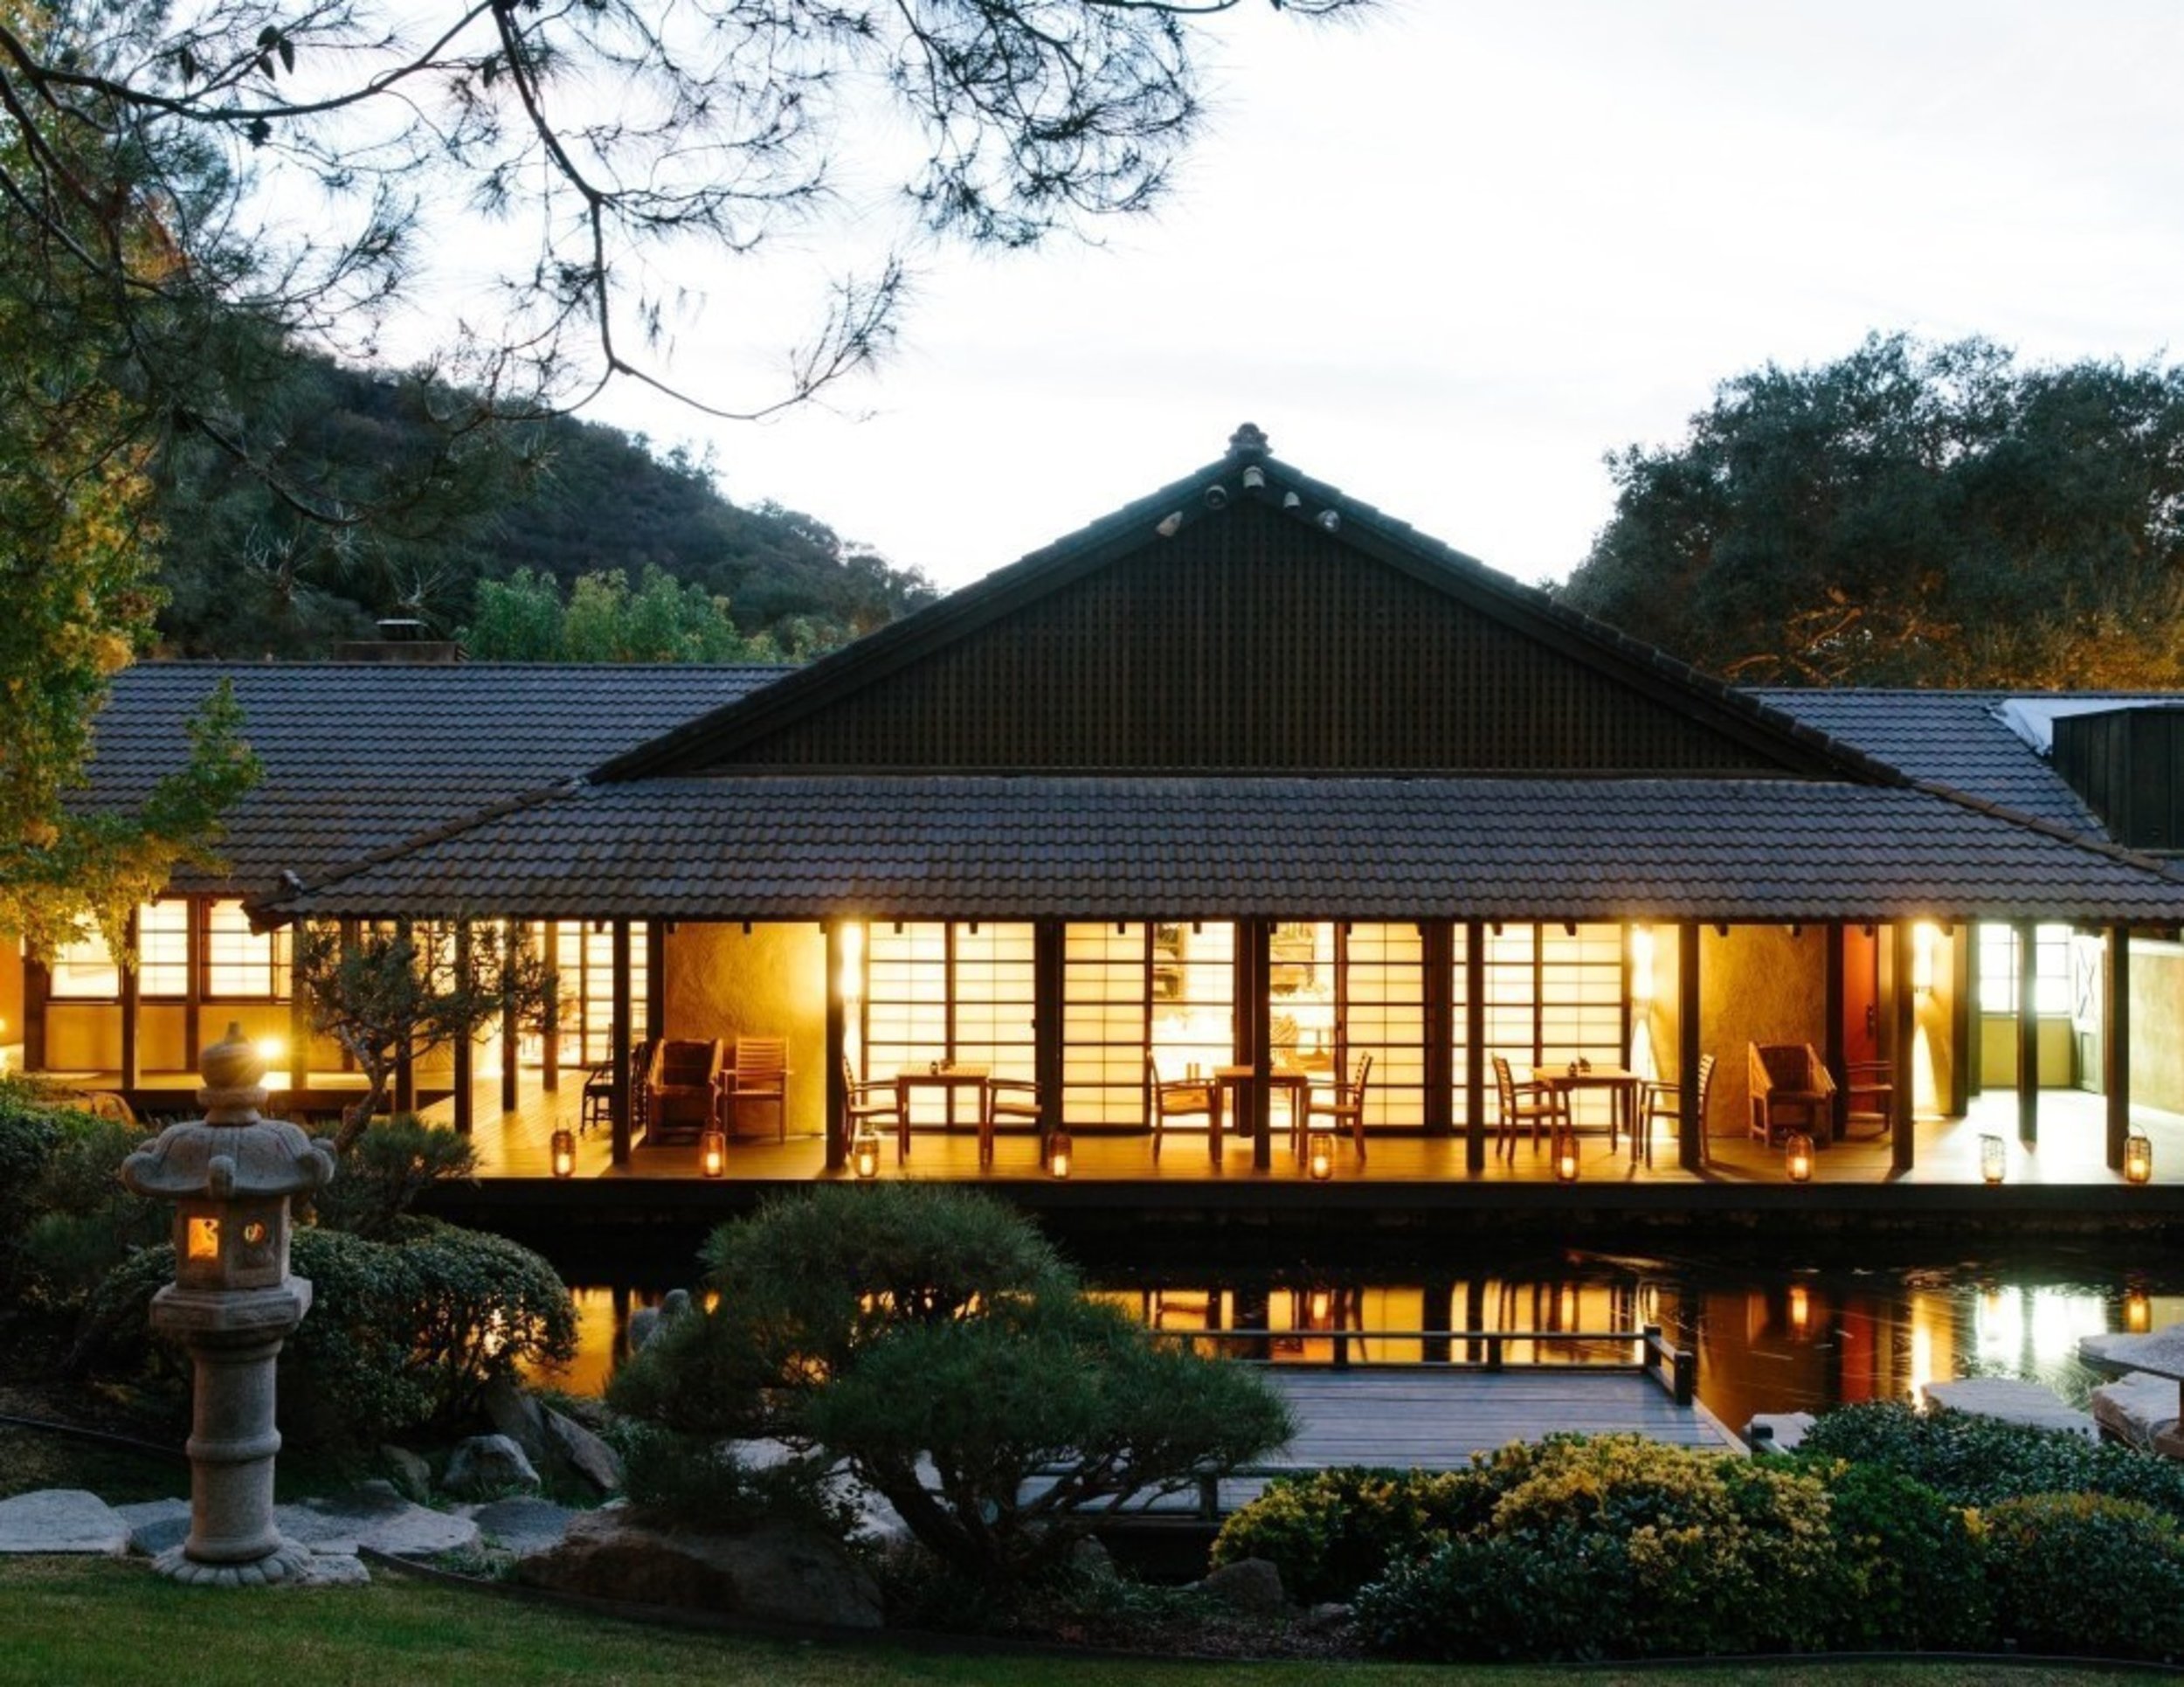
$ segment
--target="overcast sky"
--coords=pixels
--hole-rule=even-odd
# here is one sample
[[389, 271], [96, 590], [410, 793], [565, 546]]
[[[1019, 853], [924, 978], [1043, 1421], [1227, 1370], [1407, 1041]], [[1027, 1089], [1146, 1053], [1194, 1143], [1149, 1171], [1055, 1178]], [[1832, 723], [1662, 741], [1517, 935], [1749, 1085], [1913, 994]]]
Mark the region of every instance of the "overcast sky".
[[[1214, 119], [1158, 214], [1104, 228], [1103, 244], [999, 256], [927, 252], [900, 353], [826, 409], [764, 425], [719, 424], [624, 391], [589, 413], [667, 442], [713, 446], [725, 492], [739, 503], [777, 499], [950, 587], [970, 581], [1218, 455], [1238, 421], [1261, 423], [1281, 458], [1521, 578], [1558, 578], [1581, 559], [1613, 500], [1602, 453], [1633, 442], [1672, 442], [1721, 378], [1763, 363], [1828, 361], [1875, 329], [1990, 336], [2038, 359], [2167, 356], [2184, 302], [2184, 8], [2165, 0], [2095, 4], [1839, 0], [1799, 9], [1723, 0], [1552, 0], [1500, 6], [1407, 0], [1347, 28], [1305, 27], [1258, 3], [1213, 25]], [[809, 287], [795, 260], [773, 271], [723, 265], [678, 347], [674, 377], [729, 404], [748, 396], [727, 379], [771, 319], [767, 288]]]

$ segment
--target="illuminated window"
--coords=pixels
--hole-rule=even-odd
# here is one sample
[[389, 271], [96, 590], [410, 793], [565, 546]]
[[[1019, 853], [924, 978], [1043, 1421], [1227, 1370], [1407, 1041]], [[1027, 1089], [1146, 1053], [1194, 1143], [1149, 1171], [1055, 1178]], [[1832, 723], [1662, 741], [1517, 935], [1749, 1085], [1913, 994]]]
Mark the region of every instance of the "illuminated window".
[[[1489, 927], [1484, 931], [1485, 1043], [1482, 1058], [1502, 1054], [1518, 1069], [1584, 1059], [1602, 1066], [1619, 1066], [1623, 1059], [1626, 1015], [1625, 937], [1621, 925], [1581, 924], [1572, 934], [1559, 925], [1510, 924], [1497, 934]], [[1579, 1097], [1578, 1104], [1606, 1106], [1605, 1092]]]
[[58, 946], [51, 964], [49, 993], [53, 999], [113, 1000], [121, 994], [120, 970], [103, 936], [93, 928], [84, 938]]
[[[904, 1067], [943, 1061], [985, 1066], [995, 1075], [1031, 1081], [1036, 1070], [1033, 1023], [1035, 930], [1028, 923], [875, 923], [866, 929], [862, 1041], [866, 1075], [877, 1079]], [[938, 1096], [919, 1098], [920, 1107], [942, 1105]]]
[[[560, 1044], [556, 1063], [564, 1067], [595, 1066], [612, 1057], [613, 1005], [612, 926], [566, 920], [558, 923], [556, 967], [558, 978]], [[632, 927], [630, 950], [632, 1044], [646, 1040], [649, 960], [643, 926]], [[543, 926], [535, 926], [532, 939], [543, 946]]]
[[1064, 938], [1063, 1115], [1074, 1124], [1141, 1124], [1144, 1114], [1144, 1069], [1152, 988], [1150, 962], [1151, 927], [1137, 923], [1098, 923], [1068, 925]]
[[143, 905], [139, 911], [138, 947], [139, 992], [144, 997], [183, 999], [188, 992], [190, 903], [182, 901], [164, 901]]
[[[1982, 924], [1979, 929], [1979, 999], [1983, 1013], [2014, 1016], [2017, 1011], [2018, 948], [2015, 927], [2004, 924]], [[2071, 928], [2066, 925], [2040, 925], [2035, 929], [2035, 1011], [2040, 1017], [2061, 1017], [2070, 1013], [2071, 980], [2070, 951]]]
[[1357, 923], [1338, 934], [1342, 968], [1338, 1006], [1344, 1052], [1352, 1066], [1360, 1054], [1370, 1054], [1374, 1061], [1367, 1096], [1366, 1124], [1416, 1127], [1423, 1123], [1425, 1020], [1423, 942], [1413, 923], [1394, 924]]
[[262, 932], [253, 931], [241, 902], [234, 901], [212, 902], [206, 913], [205, 994], [215, 999], [285, 1000], [291, 988], [289, 931], [284, 928]]

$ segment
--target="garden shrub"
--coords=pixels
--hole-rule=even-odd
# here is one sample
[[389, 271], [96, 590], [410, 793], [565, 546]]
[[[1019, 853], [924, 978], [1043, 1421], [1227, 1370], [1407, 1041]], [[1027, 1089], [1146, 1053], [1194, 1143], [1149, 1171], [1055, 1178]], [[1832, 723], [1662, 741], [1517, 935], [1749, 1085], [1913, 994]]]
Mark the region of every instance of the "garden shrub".
[[24, 1233], [35, 1210], [33, 1193], [37, 1180], [59, 1140], [59, 1127], [50, 1109], [24, 1081], [16, 1077], [0, 1078], [0, 1290], [13, 1290], [17, 1254]]
[[20, 1263], [24, 1289], [51, 1310], [72, 1312], [80, 1308], [101, 1279], [133, 1250], [164, 1241], [172, 1225], [171, 1207], [131, 1192], [118, 1180], [122, 1160], [149, 1140], [144, 1130], [67, 1108], [52, 1114], [55, 1132], [52, 1146], [30, 1191], [31, 1216], [20, 1236]]
[[1814, 1460], [1806, 1466], [1828, 1490], [1830, 1528], [1838, 1557], [1827, 1644], [1842, 1650], [1977, 1649], [1991, 1642], [1993, 1620], [1980, 1547], [1965, 1511], [1923, 1484], [1880, 1465]]
[[1254, 1372], [1155, 1340], [1135, 1319], [1085, 1297], [1075, 1278], [1023, 1215], [984, 1194], [927, 1185], [822, 1188], [770, 1203], [752, 1218], [722, 1227], [707, 1244], [715, 1303], [704, 1314], [669, 1322], [616, 1378], [609, 1396], [618, 1409], [690, 1435], [770, 1435], [803, 1452], [822, 1448], [891, 1504], [922, 1545], [954, 1571], [1003, 1583], [1040, 1577], [1066, 1560], [1075, 1539], [1117, 1504], [1249, 1458], [1290, 1434], [1287, 1408]]
[[411, 1113], [370, 1125], [338, 1160], [334, 1179], [314, 1195], [312, 1203], [320, 1224], [379, 1241], [391, 1237], [421, 1194], [439, 1182], [473, 1179], [479, 1163], [473, 1144], [450, 1130], [428, 1124]]
[[1901, 1402], [1873, 1402], [1841, 1407], [1820, 1416], [1800, 1446], [1800, 1455], [1882, 1465], [1923, 1483], [1959, 1505], [1983, 1507], [2001, 1500], [2040, 1493], [2095, 1493], [2139, 1500], [2184, 1522], [2184, 1465], [2124, 1445], [2096, 1443], [2070, 1431], [2043, 1428], [1945, 1409], [1921, 1413]]
[[[530, 1365], [563, 1361], [574, 1352], [576, 1313], [566, 1290], [546, 1261], [502, 1237], [413, 1220], [411, 1234], [399, 1242], [380, 1242], [315, 1227], [294, 1233], [294, 1271], [313, 1283], [313, 1306], [280, 1356], [277, 1400], [283, 1431], [305, 1442], [363, 1444], [415, 1430], [455, 1424], [473, 1410], [487, 1383]], [[138, 1250], [99, 1286], [78, 1355], [80, 1364], [110, 1373], [175, 1363], [165, 1344], [152, 1341], [149, 1303], [174, 1276], [171, 1246]]]
[[761, 1468], [736, 1460], [712, 1438], [684, 1435], [653, 1425], [619, 1421], [613, 1435], [624, 1459], [625, 1494], [631, 1503], [674, 1525], [730, 1532], [789, 1518], [804, 1520], [845, 1535], [853, 1525], [835, 1500], [828, 1472], [815, 1461], [795, 1459]]
[[2001, 1635], [2025, 1652], [2099, 1655], [2156, 1659], [2184, 1654], [2184, 1540], [2171, 1518], [2143, 1503], [2096, 1495], [2056, 1493], [2003, 1501], [1982, 1511], [1978, 1518]]
[[1816, 1477], [1776, 1464], [1670, 1447], [1633, 1435], [1560, 1436], [1503, 1448], [1479, 1468], [1497, 1495], [1487, 1524], [1415, 1564], [1399, 1564], [1359, 1595], [1359, 1620], [1377, 1643], [1394, 1651], [1432, 1656], [1580, 1657], [1599, 1655], [1684, 1655], [1807, 1648], [1821, 1641], [1835, 1562], [1826, 1492]]
[[1275, 1564], [1289, 1596], [1302, 1601], [1350, 1601], [1364, 1585], [1382, 1576], [1395, 1559], [1420, 1557], [1449, 1536], [1474, 1529], [1487, 1521], [1496, 1491], [1486, 1479], [1468, 1472], [1405, 1472], [1346, 1466], [1276, 1479], [1261, 1497], [1227, 1518], [1211, 1552], [1216, 1566], [1255, 1557]]

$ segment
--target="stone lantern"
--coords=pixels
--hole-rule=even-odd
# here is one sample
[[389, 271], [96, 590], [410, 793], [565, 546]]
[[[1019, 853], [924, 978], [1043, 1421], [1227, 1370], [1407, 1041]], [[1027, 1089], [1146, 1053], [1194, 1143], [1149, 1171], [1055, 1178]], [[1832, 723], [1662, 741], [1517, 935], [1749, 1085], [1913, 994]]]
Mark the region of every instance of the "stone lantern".
[[174, 1124], [123, 1163], [121, 1179], [134, 1192], [176, 1203], [176, 1281], [155, 1296], [149, 1317], [155, 1328], [187, 1345], [195, 1365], [194, 1412], [187, 1448], [192, 1469], [191, 1524], [186, 1541], [160, 1556], [156, 1567], [181, 1581], [238, 1586], [289, 1580], [308, 1564], [308, 1550], [281, 1538], [273, 1518], [274, 1458], [280, 1444], [275, 1417], [275, 1358], [311, 1304], [311, 1283], [289, 1275], [290, 1197], [318, 1190], [334, 1175], [332, 1151], [293, 1124], [262, 1119], [264, 1060], [232, 1024], [224, 1039], [201, 1053], [203, 1120]]

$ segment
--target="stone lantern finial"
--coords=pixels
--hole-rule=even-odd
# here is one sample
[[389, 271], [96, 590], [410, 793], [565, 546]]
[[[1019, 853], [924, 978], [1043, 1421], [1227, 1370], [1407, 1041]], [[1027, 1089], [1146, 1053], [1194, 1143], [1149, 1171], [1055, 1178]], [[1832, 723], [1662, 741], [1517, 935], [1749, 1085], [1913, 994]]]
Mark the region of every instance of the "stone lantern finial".
[[201, 1050], [199, 1069], [205, 1084], [197, 1095], [207, 1124], [239, 1125], [258, 1123], [269, 1096], [261, 1082], [266, 1065], [253, 1043], [244, 1036], [238, 1022], [231, 1021], [223, 1038]]

